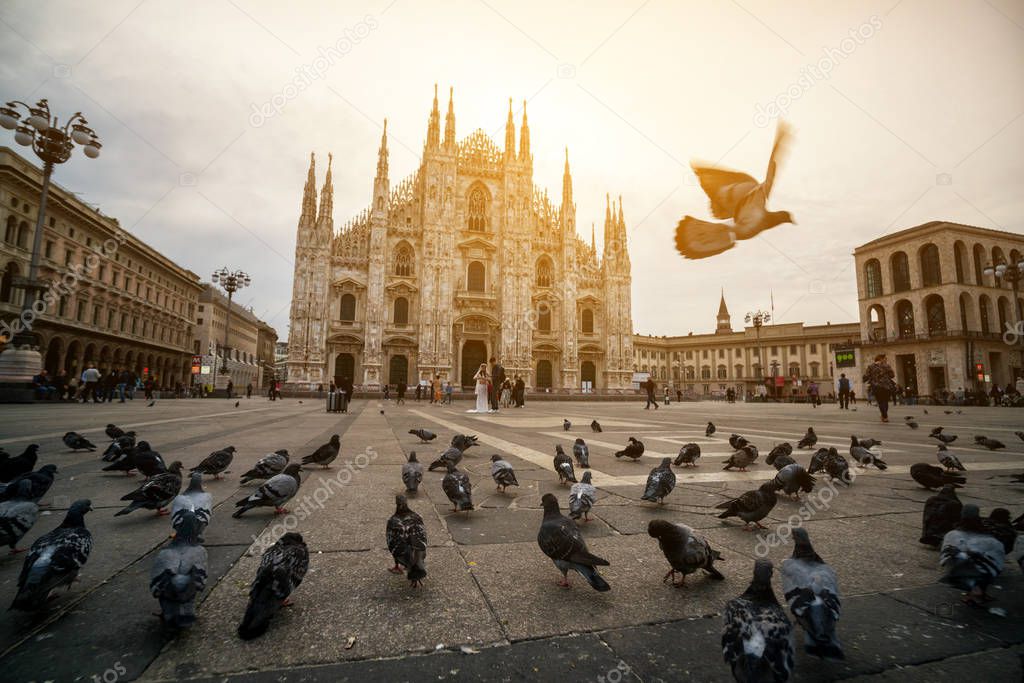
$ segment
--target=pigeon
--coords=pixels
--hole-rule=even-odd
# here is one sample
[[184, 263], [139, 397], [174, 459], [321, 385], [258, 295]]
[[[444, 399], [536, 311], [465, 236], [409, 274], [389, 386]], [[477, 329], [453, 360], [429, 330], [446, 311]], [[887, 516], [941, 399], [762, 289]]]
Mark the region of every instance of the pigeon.
[[651, 502], [664, 503], [664, 498], [672, 492], [676, 484], [676, 476], [671, 467], [672, 459], [665, 456], [659, 466], [651, 470], [648, 477], [642, 499]]
[[814, 656], [831, 659], [846, 659], [836, 635], [836, 624], [840, 616], [841, 603], [836, 572], [813, 550], [806, 528], [796, 526], [793, 530], [794, 550], [792, 556], [781, 563], [781, 573], [783, 594], [793, 616], [804, 632], [804, 651]]
[[231, 517], [238, 518], [250, 509], [263, 506], [268, 507], [272, 505], [275, 509], [275, 514], [283, 514], [289, 512], [283, 506], [296, 495], [301, 484], [301, 475], [302, 465], [297, 463], [288, 464], [282, 473], [273, 476], [245, 498], [234, 503], [238, 508]]
[[27, 480], [21, 480], [15, 485], [10, 486], [5, 491], [8, 497], [0, 504], [0, 545], [6, 545], [10, 547], [10, 554], [16, 554], [28, 549], [18, 549], [17, 544], [37, 521], [39, 514], [39, 505], [31, 499], [32, 491], [32, 483]]
[[946, 485], [950, 485], [955, 488], [959, 488], [966, 483], [966, 477], [950, 474], [941, 468], [924, 463], [917, 463], [910, 466], [910, 474], [913, 479], [923, 487], [930, 490], [940, 488]]
[[577, 520], [582, 516], [584, 522], [589, 521], [589, 513], [596, 501], [596, 489], [592, 484], [592, 473], [588, 471], [583, 474], [581, 481], [576, 483], [570, 488], [569, 501], [569, 512], [571, 518]]
[[913, 430], [919, 429], [919, 424], [910, 416], [904, 418], [907, 426]]
[[313, 453], [302, 458], [301, 465], [308, 465], [312, 464], [319, 465], [324, 469], [328, 469], [330, 465], [338, 456], [340, 452], [340, 436], [334, 433], [331, 437], [328, 443], [322, 445]]
[[944, 428], [940, 426], [933, 429], [929, 435], [930, 438], [934, 438], [945, 444], [953, 443], [958, 438], [957, 435], [949, 435], [942, 433]]
[[240, 405], [240, 401], [236, 401], [236, 403], [234, 405], [235, 408], [238, 408]]
[[463, 452], [476, 445], [477, 445], [478, 439], [476, 435], [471, 435], [457, 434], [453, 436], [450, 445], [455, 448]]
[[[830, 452], [828, 448], [819, 448], [812, 456], [807, 470], [809, 474], [814, 474], [825, 471], [825, 467], [829, 457]], [[769, 462], [767, 458], [765, 462]]]
[[417, 436], [421, 441], [421, 443], [428, 443], [437, 438], [436, 434], [428, 430], [421, 428], [408, 430], [408, 433]]
[[959, 522], [954, 529], [945, 534], [942, 540], [940, 554], [940, 566], [946, 570], [940, 581], [967, 592], [964, 601], [971, 606], [991, 599], [987, 594], [987, 588], [1001, 573], [1005, 561], [1006, 553], [1002, 543], [988, 532], [981, 519], [977, 505], [969, 504], [963, 506]]
[[[790, 456], [792, 452], [792, 446], [787, 441], [772, 448], [765, 460], [765, 463], [769, 465], [775, 466], [776, 459], [781, 456]], [[775, 469], [780, 469], [777, 465]]]
[[673, 464], [678, 466], [697, 467], [697, 462], [701, 456], [701, 450], [699, 445], [691, 442], [683, 445], [680, 449], [678, 454]]
[[871, 449], [877, 446], [882, 446], [882, 441], [871, 438], [864, 439], [860, 439], [855, 436], [851, 435], [851, 444], [859, 445], [867, 449]]
[[125, 433], [110, 443], [103, 453], [102, 460], [108, 462], [112, 462], [133, 449], [136, 445], [135, 431]]
[[735, 434], [731, 434], [728, 440], [729, 444], [733, 449], [738, 450], [749, 443], [747, 439], [738, 434], [733, 433]]
[[502, 459], [500, 455], [494, 454], [491, 458], [491, 475], [496, 484], [498, 489], [504, 492], [508, 486], [519, 486], [515, 473], [510, 463]]
[[[670, 571], [663, 577], [663, 582], [671, 579], [675, 587], [685, 587], [685, 577], [700, 569], [705, 570], [714, 580], [721, 580], [725, 578], [713, 565], [714, 561], [722, 559], [720, 553], [712, 549], [708, 541], [687, 525], [671, 523], [665, 520], [655, 519], [648, 523], [648, 532], [651, 537], [658, 539], [659, 546], [670, 566]], [[675, 576], [678, 572], [682, 577], [676, 583]]]
[[713, 422], [709, 421], [706, 427], [705, 432], [705, 436], [708, 437], [712, 436], [716, 432], [716, 427]]
[[442, 481], [442, 489], [453, 505], [453, 511], [469, 511], [474, 509], [471, 497], [472, 487], [469, 477], [464, 473], [458, 470], [454, 462], [446, 461], [447, 473]]
[[423, 476], [423, 470], [422, 465], [417, 459], [415, 451], [411, 451], [409, 455], [407, 461], [402, 467], [402, 479], [407, 492], [414, 493], [418, 491], [418, 487], [422, 480]]
[[803, 438], [798, 442], [797, 447], [801, 449], [806, 448], [813, 448], [817, 442], [818, 438], [812, 427], [809, 426]]
[[181, 473], [182, 465], [180, 461], [174, 461], [166, 471], [145, 480], [137, 489], [122, 497], [122, 501], [131, 501], [129, 505], [115, 514], [115, 516], [125, 515], [137, 509], [146, 509], [155, 510], [158, 516], [169, 514], [165, 509], [174, 499], [181, 489], [182, 479]]
[[975, 443], [991, 450], [998, 450], [1007, 447], [1003, 443], [995, 439], [992, 439], [985, 436], [975, 436]]
[[543, 553], [551, 559], [562, 575], [562, 580], [557, 584], [567, 588], [571, 587], [567, 577], [568, 570], [574, 570], [584, 577], [595, 590], [603, 592], [610, 590], [610, 586], [594, 567], [610, 565], [608, 561], [590, 553], [579, 530], [574, 521], [561, 514], [557, 498], [549, 493], [545, 493], [541, 500], [544, 511], [543, 519], [537, 537], [538, 544]]
[[[101, 469], [105, 472], [124, 472], [126, 476], [130, 476], [136, 468], [135, 459], [134, 455], [139, 446], [126, 450], [118, 450], [110, 460], [110, 464]], [[148, 447], [147, 442], [139, 442], [140, 447], [143, 443]]]
[[241, 477], [241, 483], [247, 483], [254, 480], [261, 479], [265, 480], [277, 474], [281, 473], [288, 464], [290, 460], [290, 453], [285, 449], [280, 449], [263, 457], [257, 462], [253, 468], [244, 473]]
[[772, 481], [777, 490], [781, 490], [788, 495], [793, 496], [799, 496], [800, 490], [808, 494], [813, 490], [816, 479], [807, 472], [804, 467], [795, 463], [786, 466], [779, 470], [777, 474]]
[[684, 216], [678, 223], [675, 234], [675, 246], [684, 258], [695, 259], [707, 258], [731, 249], [737, 241], [752, 238], [764, 230], [786, 223], [795, 223], [788, 211], [767, 211], [766, 206], [780, 162], [791, 137], [788, 125], [779, 120], [764, 182], [760, 183], [748, 174], [694, 162], [691, 166], [710, 202], [712, 215], [719, 219], [732, 219], [732, 222], [718, 223], [701, 220], [689, 215]]
[[[10, 500], [16, 495], [22, 496], [26, 499], [36, 503], [47, 493], [52, 486], [58, 469], [56, 465], [48, 464], [36, 471], [20, 475], [7, 484], [3, 491], [0, 491], [0, 501]], [[28, 482], [27, 489], [22, 482]]]
[[386, 526], [386, 540], [388, 549], [396, 563], [389, 571], [400, 575], [404, 570], [412, 588], [422, 586], [422, 579], [426, 577], [425, 560], [427, 549], [427, 537], [423, 520], [420, 515], [409, 508], [405, 496], [398, 494], [395, 498], [396, 508], [394, 513], [389, 519]]
[[923, 408], [923, 413], [927, 415], [928, 413], [929, 415], [929, 411], [925, 408], [924, 410]]
[[989, 533], [1002, 543], [1005, 551], [1008, 554], [1012, 552], [1015, 546], [1017, 533], [1010, 519], [1010, 512], [1005, 508], [994, 508], [990, 513], [988, 518], [982, 520], [983, 525], [988, 533]]
[[600, 433], [603, 431], [601, 426], [596, 419], [591, 422], [591, 427], [592, 431], [596, 433]]
[[[249, 600], [244, 617], [237, 630], [239, 637], [246, 641], [255, 638], [266, 632], [270, 621], [280, 607], [291, 604], [288, 599], [290, 595], [301, 583], [308, 570], [309, 560], [308, 549], [301, 535], [294, 532], [288, 532], [264, 552], [249, 594]], [[295, 468], [296, 478], [301, 467], [297, 464], [290, 464], [287, 468]]]
[[759, 523], [770, 512], [777, 502], [776, 490], [773, 482], [769, 481], [762, 484], [758, 489], [746, 492], [739, 497], [719, 504], [715, 508], [725, 510], [717, 518], [724, 519], [735, 516], [739, 518], [745, 522], [744, 529], [748, 529], [751, 522], [758, 528], [767, 528]]
[[105, 434], [113, 441], [115, 441], [121, 437], [125, 435], [125, 431], [113, 424], [107, 424], [105, 428]]
[[792, 642], [792, 625], [785, 612], [778, 602], [771, 585], [773, 565], [768, 559], [758, 559], [755, 563], [753, 580], [744, 593], [728, 602], [724, 612], [724, 627], [721, 640], [724, 661], [731, 667], [734, 678], [739, 682], [788, 681], [794, 665], [794, 654]]
[[838, 452], [834, 447], [830, 447], [829, 450], [828, 458], [825, 464], [825, 473], [832, 479], [839, 479], [848, 485], [852, 484], [852, 478], [847, 460], [842, 456]]
[[560, 444], [555, 445], [556, 451], [553, 461], [554, 469], [559, 477], [559, 483], [567, 485], [571, 483], [577, 482], [574, 472], [571, 458], [565, 453]]
[[624, 456], [632, 459], [636, 461], [643, 455], [645, 448], [642, 442], [633, 437], [629, 437], [629, 442], [623, 450], [615, 452], [615, 457], [620, 458]]
[[756, 446], [748, 443], [731, 455], [722, 470], [729, 470], [734, 467], [743, 472], [747, 471], [746, 468], [756, 460], [758, 456]]
[[212, 519], [213, 500], [211, 494], [203, 490], [202, 472], [191, 472], [189, 486], [171, 501], [171, 525], [177, 534], [181, 533], [182, 520], [186, 514], [194, 516], [197, 526], [194, 532], [201, 543], [202, 541], [202, 534]]
[[146, 407], [152, 407], [154, 406], [156, 401], [154, 400], [152, 400], [147, 403]]
[[951, 410], [943, 410], [944, 414], [949, 415], [953, 414], [953, 411]]
[[861, 466], [866, 467], [873, 465], [880, 470], [886, 470], [888, 465], [875, 454], [862, 446], [858, 445], [855, 438], [851, 437], [853, 440], [850, 447], [850, 454]]
[[1017, 437], [1023, 441], [1024, 441], [1024, 431], [1015, 431], [1014, 433]]
[[[161, 610], [160, 614], [163, 624], [174, 629], [190, 628], [196, 621], [195, 600], [206, 586], [208, 557], [207, 550], [201, 545], [199, 536], [204, 525], [192, 511], [183, 511], [180, 517], [176, 535], [169, 545], [159, 551], [154, 559], [150, 574], [150, 593], [159, 600]], [[199, 478], [203, 475], [196, 473]]]
[[563, 422], [563, 431], [567, 432], [571, 430], [571, 423], [568, 419], [564, 419]]
[[955, 527], [960, 518], [963, 507], [955, 492], [955, 487], [951, 484], [945, 484], [939, 493], [929, 498], [925, 503], [922, 515], [922, 532], [919, 543], [936, 547], [940, 544], [944, 535]]
[[772, 464], [774, 468], [778, 471], [792, 464], [796, 464], [796, 460], [792, 457], [788, 455], [778, 455], [775, 459]]
[[938, 460], [946, 469], [948, 471], [956, 470], [957, 471], [966, 471], [966, 469], [955, 455], [946, 448], [944, 444], [940, 444], [936, 454]]
[[227, 447], [213, 452], [189, 471], [194, 472], [198, 472], [202, 474], [212, 474], [218, 481], [221, 477], [221, 473], [226, 471], [233, 459], [234, 455], [236, 449], [232, 446]]
[[83, 436], [75, 432], [71, 431], [64, 434], [62, 438], [64, 444], [73, 451], [83, 450], [94, 451], [96, 446]]
[[429, 472], [437, 469], [444, 469], [449, 462], [455, 465], [459, 464], [463, 457], [463, 451], [458, 448], [453, 446], [444, 451], [438, 459], [431, 463], [428, 467]]
[[92, 510], [89, 499], [79, 499], [71, 505], [61, 525], [40, 537], [32, 544], [24, 561], [18, 580], [18, 592], [10, 608], [25, 611], [35, 611], [44, 606], [50, 593], [61, 586], [70, 586], [87, 561], [92, 548], [92, 537], [84, 522], [84, 515]]
[[152, 450], [149, 443], [145, 441], [140, 441], [132, 451], [131, 460], [133, 467], [147, 477], [151, 477], [163, 472], [167, 471], [166, 465], [160, 454]]
[[583, 438], [576, 438], [573, 447], [573, 454], [576, 459], [578, 465], [582, 468], [586, 469], [590, 467], [589, 462], [589, 449]]

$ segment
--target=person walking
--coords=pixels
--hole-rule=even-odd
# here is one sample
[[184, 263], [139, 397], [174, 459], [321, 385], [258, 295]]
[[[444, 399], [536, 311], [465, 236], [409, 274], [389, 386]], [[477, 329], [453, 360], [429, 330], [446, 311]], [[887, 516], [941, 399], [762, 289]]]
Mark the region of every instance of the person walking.
[[475, 395], [476, 399], [475, 408], [466, 412], [482, 413], [489, 412], [489, 404], [488, 385], [489, 377], [486, 363], [482, 363], [474, 376], [475, 386]]
[[655, 395], [656, 386], [654, 380], [649, 376], [644, 385], [647, 398], [645, 409], [649, 409], [652, 404], [656, 410], [659, 408]]
[[819, 387], [817, 383], [813, 381], [811, 381], [808, 388], [808, 392], [809, 398], [812, 404], [812, 407], [817, 408], [820, 402], [819, 393]]
[[453, 400], [453, 386], [450, 380], [445, 382], [444, 387], [444, 403], [450, 405], [452, 404]]
[[506, 377], [504, 367], [496, 360], [495, 356], [488, 359], [491, 366], [489, 398], [490, 406], [490, 412], [498, 412], [499, 408], [499, 396]]
[[[253, 385], [250, 381], [246, 387], [246, 398], [251, 400], [253, 392]], [[323, 386], [321, 383], [318, 390], [318, 397], [322, 392]]]
[[81, 375], [82, 390], [81, 399], [83, 403], [87, 403], [91, 397], [93, 402], [99, 402], [96, 395], [98, 382], [100, 378], [100, 373], [91, 362]]
[[850, 380], [846, 377], [845, 373], [841, 373], [838, 383], [838, 388], [839, 408], [848, 410], [851, 396], [851, 387]]
[[405, 404], [405, 396], [407, 389], [407, 383], [403, 380], [397, 381], [396, 390], [396, 406]]
[[896, 388], [894, 379], [895, 374], [891, 366], [887, 363], [885, 354], [878, 354], [875, 358], [873, 363], [867, 367], [862, 380], [870, 387], [870, 391], [878, 405], [882, 422], [888, 422], [888, 403]]
[[525, 406], [525, 382], [521, 376], [517, 375], [515, 376], [514, 391], [515, 398], [514, 400], [515, 406], [520, 408]]

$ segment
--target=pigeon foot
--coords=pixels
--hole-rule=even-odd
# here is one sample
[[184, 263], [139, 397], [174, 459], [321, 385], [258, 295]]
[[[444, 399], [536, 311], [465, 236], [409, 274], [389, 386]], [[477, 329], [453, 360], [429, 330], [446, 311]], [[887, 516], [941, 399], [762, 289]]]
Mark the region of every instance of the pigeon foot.
[[403, 568], [402, 570], [401, 566], [396, 563], [393, 567], [389, 568], [388, 571], [395, 574], [399, 574], [403, 573]]

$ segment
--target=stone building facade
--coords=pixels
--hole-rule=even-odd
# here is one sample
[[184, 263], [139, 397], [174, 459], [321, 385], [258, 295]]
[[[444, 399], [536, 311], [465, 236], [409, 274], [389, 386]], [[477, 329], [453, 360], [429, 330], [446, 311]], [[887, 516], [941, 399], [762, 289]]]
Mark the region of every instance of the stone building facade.
[[[39, 336], [44, 367], [53, 377], [62, 370], [77, 378], [90, 362], [102, 370], [131, 369], [141, 376], [152, 375], [162, 387], [189, 382], [192, 329], [200, 288], [198, 275], [181, 267], [123, 229], [118, 221], [79, 200], [74, 194], [51, 182], [45, 218], [39, 278], [52, 286], [43, 294], [53, 301], [31, 326]], [[4, 230], [0, 248], [0, 317], [7, 325], [19, 317], [25, 293], [19, 285], [28, 272], [42, 184], [42, 169], [6, 147], [0, 147], [0, 225]]]
[[257, 391], [263, 387], [264, 375], [264, 360], [273, 363], [273, 351], [276, 340], [276, 331], [258, 318], [249, 310], [231, 301], [231, 316], [226, 349], [225, 344], [225, 331], [227, 323], [228, 298], [214, 286], [203, 282], [203, 290], [199, 297], [196, 322], [194, 329], [193, 354], [202, 356], [201, 368], [208, 368], [209, 372], [195, 376], [195, 382], [223, 388], [226, 384], [226, 379], [217, 382], [222, 367], [227, 366], [227, 376], [233, 382], [236, 393], [242, 393], [250, 382]]
[[521, 375], [529, 388], [576, 391], [587, 381], [598, 392], [630, 389], [632, 369], [631, 276], [622, 203], [606, 200], [603, 253], [578, 237], [572, 180], [567, 153], [559, 204], [534, 185], [530, 132], [524, 108], [518, 139], [510, 101], [503, 148], [498, 146], [480, 129], [457, 141], [453, 101], [450, 95], [442, 139], [436, 87], [421, 162], [413, 175], [393, 185], [390, 179], [386, 121], [380, 145], [369, 207], [336, 232], [333, 221], [333, 193], [330, 165], [317, 203], [315, 166], [311, 158], [297, 229], [295, 266], [289, 337], [288, 387], [307, 390], [346, 377], [368, 389], [404, 381], [410, 384], [435, 376], [468, 387], [479, 365], [495, 355], [510, 375]]

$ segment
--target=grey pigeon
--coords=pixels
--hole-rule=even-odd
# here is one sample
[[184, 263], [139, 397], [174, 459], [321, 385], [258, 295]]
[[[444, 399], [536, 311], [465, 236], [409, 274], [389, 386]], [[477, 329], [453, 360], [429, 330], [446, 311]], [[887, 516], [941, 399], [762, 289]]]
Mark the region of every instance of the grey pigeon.
[[428, 430], [421, 428], [411, 429], [408, 433], [416, 436], [420, 439], [422, 443], [427, 443], [437, 438], [436, 434]]
[[202, 533], [209, 524], [212, 518], [213, 499], [210, 493], [203, 491], [203, 474], [199, 472], [191, 472], [189, 486], [182, 492], [175, 497], [171, 503], [171, 524], [176, 533], [181, 533], [182, 520], [186, 514], [194, 516], [198, 526], [195, 531], [197, 537], [202, 543]]
[[930, 432], [929, 437], [934, 438], [945, 444], [950, 444], [957, 440], [958, 436], [945, 434], [943, 432], [944, 428], [941, 426], [937, 426]]
[[471, 496], [472, 492], [472, 485], [467, 475], [457, 469], [456, 465], [450, 461], [446, 463], [447, 473], [442, 481], [442, 489], [452, 504], [455, 512], [462, 511], [469, 511], [474, 509]]
[[121, 457], [136, 446], [136, 435], [134, 431], [130, 431], [111, 441], [111, 442], [103, 453], [102, 460], [107, 462], [111, 462]]
[[438, 459], [432, 462], [428, 467], [429, 472], [438, 469], [446, 469], [448, 463], [458, 465], [463, 458], [464, 454], [463, 450], [453, 446], [445, 450]]
[[1014, 433], [1017, 437], [1023, 441], [1024, 441], [1024, 431], [1015, 431]]
[[12, 485], [4, 492], [8, 494], [7, 499], [0, 503], [0, 545], [6, 545], [10, 547], [10, 554], [16, 554], [28, 549], [18, 549], [17, 544], [37, 521], [39, 514], [39, 505], [31, 498], [32, 484], [28, 480], [22, 480], [16, 485]]
[[859, 445], [865, 448], [870, 449], [882, 445], [882, 441], [873, 438], [859, 439], [858, 437], [851, 435], [851, 445]]
[[797, 622], [804, 629], [804, 648], [807, 653], [819, 657], [840, 660], [846, 658], [836, 635], [836, 624], [840, 616], [841, 603], [836, 572], [813, 550], [806, 528], [796, 526], [793, 530], [794, 548], [792, 556], [781, 563], [781, 575], [784, 598]]
[[559, 484], [566, 485], [577, 481], [574, 472], [571, 458], [565, 453], [560, 444], [555, 444], [556, 453], [553, 460], [554, 469], [559, 477]]
[[115, 514], [115, 516], [125, 515], [137, 509], [148, 509], [155, 510], [158, 516], [169, 514], [165, 509], [178, 494], [181, 488], [182, 480], [181, 474], [182, 466], [181, 461], [174, 461], [168, 470], [146, 480], [135, 490], [120, 499], [124, 501], [131, 501], [129, 505]]
[[1005, 444], [995, 439], [992, 439], [985, 436], [975, 436], [975, 443], [993, 451], [1005, 448]]
[[755, 563], [753, 581], [743, 594], [727, 603], [724, 614], [724, 626], [721, 642], [724, 660], [731, 667], [734, 678], [742, 682], [782, 682], [788, 680], [794, 665], [794, 654], [792, 642], [792, 625], [785, 612], [778, 602], [771, 585], [773, 566], [769, 560], [759, 558]]
[[91, 534], [85, 526], [84, 515], [92, 509], [90, 500], [80, 499], [72, 504], [60, 526], [37, 539], [30, 548], [17, 581], [19, 590], [10, 608], [25, 611], [35, 611], [44, 606], [49, 595], [54, 589], [64, 586], [70, 586], [88, 559], [93, 544]]
[[414, 493], [418, 491], [418, 485], [422, 482], [423, 474], [422, 464], [417, 459], [415, 451], [411, 451], [409, 455], [407, 461], [402, 467], [402, 479], [407, 492]]
[[777, 455], [771, 464], [777, 471], [779, 471], [788, 466], [796, 463], [795, 459], [789, 455], [781, 454], [782, 455]]
[[706, 427], [705, 432], [705, 436], [708, 437], [712, 436], [716, 432], [716, 427], [713, 422], [709, 421]]
[[[0, 494], [0, 501], [10, 500], [15, 494], [20, 495], [36, 504], [49, 490], [52, 486], [57, 472], [57, 465], [47, 464], [36, 471], [20, 475], [12, 480]], [[24, 487], [27, 482], [27, 488]]]
[[945, 534], [954, 528], [959, 521], [963, 509], [963, 505], [957, 496], [953, 485], [949, 484], [943, 486], [939, 493], [929, 498], [925, 503], [922, 514], [922, 532], [919, 543], [936, 547], [940, 545]]
[[915, 421], [913, 417], [908, 416], [904, 418], [905, 420], [905, 424], [913, 430], [919, 429], [919, 424]]
[[591, 427], [592, 431], [596, 433], [600, 433], [603, 431], [601, 426], [596, 419], [591, 422]]
[[241, 476], [241, 483], [247, 483], [254, 480], [261, 479], [265, 480], [277, 474], [281, 473], [288, 464], [290, 460], [289, 452], [285, 449], [280, 449], [263, 457], [249, 470]]
[[498, 489], [504, 492], [508, 486], [519, 486], [515, 473], [510, 463], [502, 459], [500, 455], [494, 454], [491, 458], [491, 475], [496, 484]]
[[864, 447], [856, 443], [855, 437], [851, 437], [850, 455], [857, 463], [864, 467], [874, 466], [881, 470], [887, 469], [887, 465], [881, 458], [871, 451]]
[[18, 476], [33, 471], [37, 462], [39, 445], [35, 444], [31, 444], [18, 456], [0, 459], [0, 482], [6, 483], [11, 481]]
[[234, 503], [238, 508], [231, 517], [238, 518], [247, 511], [256, 507], [275, 507], [275, 514], [282, 514], [288, 512], [283, 506], [296, 495], [301, 483], [301, 464], [293, 463], [288, 465], [282, 473], [272, 477], [245, 498]]
[[628, 443], [624, 449], [616, 452], [614, 454], [616, 458], [627, 457], [635, 461], [642, 457], [645, 447], [643, 443], [634, 437], [628, 437]]
[[809, 426], [803, 438], [798, 442], [797, 447], [801, 449], [806, 448], [812, 448], [816, 445], [818, 438], [812, 427]]
[[427, 549], [427, 537], [423, 520], [420, 515], [409, 508], [405, 496], [399, 495], [395, 497], [396, 507], [394, 514], [389, 518], [386, 528], [386, 540], [388, 549], [396, 565], [388, 570], [399, 574], [404, 571], [412, 587], [422, 586], [422, 579], [426, 577], [425, 560]]
[[[766, 464], [774, 466], [777, 470], [781, 468], [775, 464], [777, 458], [784, 456], [790, 456], [793, 450], [791, 444], [785, 442], [772, 448], [765, 460]], [[792, 463], [793, 459], [788, 458]]]
[[322, 445], [313, 453], [302, 458], [301, 465], [320, 465], [322, 469], [327, 469], [330, 465], [338, 456], [340, 452], [340, 436], [334, 433], [331, 437], [328, 443]]
[[133, 470], [137, 469], [135, 458], [136, 452], [142, 452], [141, 449], [149, 449], [149, 444], [144, 441], [140, 441], [135, 446], [125, 449], [118, 448], [111, 452], [109, 459], [104, 456], [104, 460], [111, 463], [101, 469], [105, 472], [124, 472], [126, 476], [130, 476]]
[[563, 422], [563, 431], [567, 432], [571, 430], [571, 423], [568, 419], [564, 419]]
[[236, 449], [232, 446], [215, 451], [190, 470], [192, 472], [199, 472], [203, 474], [214, 475], [215, 479], [220, 479], [222, 474], [231, 464]]
[[750, 442], [744, 437], [738, 434], [732, 433], [728, 439], [728, 443], [733, 449], [738, 450]]
[[848, 463], [844, 457], [840, 455], [835, 447], [829, 447], [828, 458], [825, 464], [825, 470], [827, 475], [832, 479], [838, 479], [849, 485], [853, 482], [849, 469]]
[[983, 519], [982, 522], [987, 531], [1003, 544], [1005, 552], [1008, 554], [1012, 553], [1016, 543], [1017, 532], [1010, 519], [1010, 515], [1009, 510], [1002, 508], [994, 508], [990, 513], [988, 518]]
[[579, 530], [574, 521], [561, 514], [557, 498], [549, 492], [542, 496], [542, 503], [544, 514], [537, 538], [538, 544], [543, 553], [551, 559], [562, 575], [559, 585], [567, 588], [571, 587], [567, 577], [568, 570], [573, 570], [582, 575], [594, 589], [602, 592], [610, 590], [610, 585], [600, 576], [595, 567], [609, 565], [608, 561], [590, 553]]
[[807, 469], [809, 474], [813, 474], [826, 471], [825, 470], [826, 463], [829, 457], [830, 452], [828, 448], [819, 448], [812, 456], [809, 465]]
[[455, 434], [451, 441], [451, 446], [458, 449], [463, 452], [478, 444], [478, 439], [476, 435]]
[[[276, 543], [265, 551], [249, 594], [249, 600], [245, 614], [237, 631], [240, 638], [247, 641], [265, 633], [272, 618], [281, 607], [290, 604], [289, 596], [301, 583], [308, 570], [309, 560], [308, 549], [301, 535], [294, 532], [287, 532]], [[300, 468], [299, 464], [291, 464], [288, 468], [297, 468], [295, 477]]]
[[772, 482], [776, 488], [791, 496], [798, 496], [800, 491], [810, 493], [813, 489], [816, 480], [799, 464], [794, 463], [786, 466], [779, 470]]
[[589, 521], [589, 511], [591, 511], [596, 501], [597, 490], [592, 483], [592, 473], [588, 471], [583, 473], [581, 481], [573, 484], [570, 489], [569, 498], [569, 512], [571, 518], [577, 520], [582, 516], [585, 523]]
[[696, 467], [697, 463], [701, 456], [701, 450], [699, 445], [693, 442], [684, 444], [681, 448], [673, 464], [677, 466]]
[[[183, 511], [179, 518], [176, 535], [169, 545], [159, 551], [155, 558], [150, 574], [150, 590], [152, 595], [159, 600], [161, 611], [160, 615], [163, 623], [173, 629], [190, 628], [196, 621], [195, 600], [206, 587], [208, 558], [207, 551], [200, 543], [199, 536], [204, 525], [192, 511]], [[202, 473], [195, 473], [194, 476], [202, 477]]]
[[761, 529], [767, 528], [759, 523], [770, 512], [777, 502], [777, 498], [773, 482], [769, 481], [762, 484], [758, 489], [744, 493], [739, 497], [716, 505], [716, 509], [725, 510], [717, 517], [724, 519], [735, 516], [739, 518], [745, 522], [744, 529], [748, 529], [751, 523]]
[[955, 455], [946, 448], [944, 444], [940, 444], [936, 454], [937, 460], [944, 466], [947, 471], [966, 471], [966, 469]]
[[112, 442], [125, 435], [125, 431], [113, 424], [108, 423], [105, 428], [105, 433], [112, 441]]
[[65, 433], [62, 439], [65, 445], [74, 451], [83, 450], [94, 451], [96, 446], [83, 436], [73, 431]]
[[589, 449], [583, 438], [576, 438], [573, 447], [573, 454], [577, 462], [580, 467], [586, 469], [590, 467], [589, 462]]
[[664, 499], [675, 488], [676, 482], [676, 476], [671, 468], [672, 458], [664, 458], [659, 466], [651, 470], [648, 477], [642, 499], [651, 502], [664, 503]]
[[[685, 587], [685, 577], [699, 569], [706, 571], [717, 581], [725, 578], [713, 565], [714, 561], [722, 559], [720, 553], [712, 549], [707, 540], [685, 524], [676, 524], [663, 520], [657, 519], [649, 522], [648, 532], [651, 537], [658, 539], [659, 546], [672, 569], [664, 576], [663, 581], [672, 580], [674, 587]], [[675, 576], [678, 572], [682, 577], [676, 583]]]
[[957, 489], [967, 482], [965, 477], [951, 474], [939, 467], [923, 463], [916, 463], [910, 466], [910, 475], [915, 481], [925, 488], [930, 490], [940, 488], [946, 485], [951, 485]]
[[730, 470], [735, 467], [740, 471], [747, 471], [746, 468], [756, 460], [758, 456], [757, 448], [752, 444], [747, 443], [739, 449], [727, 459], [723, 470]]
[[157, 452], [152, 450], [149, 443], [145, 441], [139, 441], [137, 445], [132, 449], [131, 456], [131, 465], [146, 477], [151, 477], [168, 470], [161, 455]]
[[1006, 553], [1003, 544], [986, 529], [980, 518], [978, 507], [972, 504], [963, 506], [959, 523], [943, 537], [940, 552], [940, 564], [945, 573], [939, 580], [967, 592], [964, 601], [971, 605], [977, 605], [991, 599], [987, 594], [987, 587], [999, 576], [1005, 563]]

